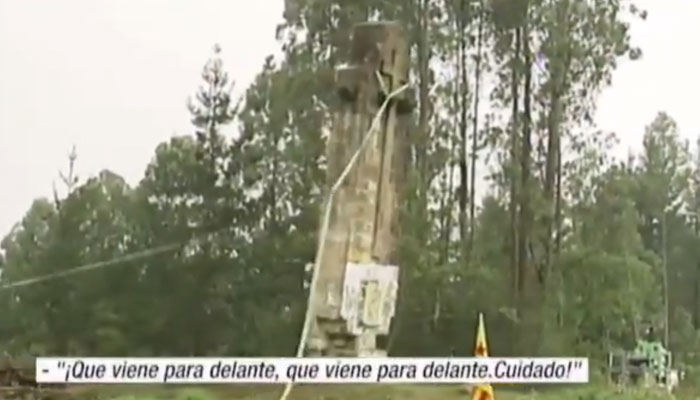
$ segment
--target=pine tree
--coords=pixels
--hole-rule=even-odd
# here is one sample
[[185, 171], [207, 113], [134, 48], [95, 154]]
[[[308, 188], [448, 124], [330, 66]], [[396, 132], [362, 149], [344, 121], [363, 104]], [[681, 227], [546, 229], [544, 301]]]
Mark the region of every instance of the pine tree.
[[203, 152], [200, 156], [205, 157], [212, 167], [212, 171], [216, 171], [216, 160], [225, 151], [225, 141], [221, 133], [221, 126], [232, 123], [237, 113], [237, 106], [232, 99], [232, 90], [235, 82], [229, 80], [228, 74], [223, 70], [223, 62], [220, 57], [221, 49], [217, 43], [214, 47], [212, 56], [206, 63], [202, 71], [202, 78], [204, 82], [195, 95], [196, 101], [188, 98], [188, 108], [192, 116], [191, 121], [195, 128], [195, 134]]

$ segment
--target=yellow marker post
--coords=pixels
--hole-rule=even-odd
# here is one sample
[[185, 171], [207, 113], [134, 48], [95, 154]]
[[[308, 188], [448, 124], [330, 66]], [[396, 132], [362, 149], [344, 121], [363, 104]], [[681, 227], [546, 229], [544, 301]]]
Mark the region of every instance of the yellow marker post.
[[[479, 312], [478, 327], [475, 348], [475, 357], [488, 357], [488, 350], [483, 314]], [[495, 400], [492, 386], [489, 384], [480, 384], [475, 387], [472, 393], [472, 400]]]

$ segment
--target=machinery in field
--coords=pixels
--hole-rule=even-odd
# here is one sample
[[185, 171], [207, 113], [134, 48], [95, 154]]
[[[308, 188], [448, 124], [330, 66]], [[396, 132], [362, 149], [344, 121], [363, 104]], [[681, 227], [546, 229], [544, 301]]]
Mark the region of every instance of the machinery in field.
[[610, 353], [608, 357], [608, 372], [610, 381], [622, 387], [639, 386], [646, 388], [662, 388], [671, 393], [678, 386], [681, 376], [678, 370], [673, 368], [673, 360], [672, 353], [665, 348], [661, 342], [653, 337], [653, 329], [649, 328], [646, 337], [639, 340], [635, 349], [631, 351], [618, 350]]
[[36, 374], [35, 359], [31, 357], [16, 358], [2, 357], [0, 360], [0, 399], [12, 399], [45, 400], [66, 398], [62, 392], [64, 385], [41, 385], [36, 382]]
[[33, 359], [24, 359], [18, 360], [3, 357], [0, 361], [0, 398], [5, 399], [15, 399], [30, 398], [32, 392], [36, 389], [37, 385], [35, 381], [35, 367]]
[[0, 361], [0, 387], [34, 386], [36, 386], [35, 379], [35, 363], [33, 358], [14, 359], [6, 358], [2, 358]]

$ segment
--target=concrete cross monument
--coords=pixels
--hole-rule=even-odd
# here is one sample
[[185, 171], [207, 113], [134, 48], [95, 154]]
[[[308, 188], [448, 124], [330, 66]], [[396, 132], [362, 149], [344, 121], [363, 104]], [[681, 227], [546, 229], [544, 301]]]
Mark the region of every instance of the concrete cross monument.
[[[406, 141], [407, 117], [412, 108], [408, 91], [404, 91], [392, 98], [386, 98], [408, 83], [409, 66], [408, 47], [400, 25], [390, 22], [361, 23], [354, 28], [350, 52], [350, 63], [336, 68], [337, 107], [334, 111], [333, 129], [327, 144], [327, 172], [329, 188], [337, 182], [353, 157], [357, 155], [355, 162], [333, 196], [326, 233], [318, 246], [325, 246], [319, 259], [311, 325], [306, 347], [308, 354], [319, 356], [375, 356], [385, 354], [378, 344], [377, 337], [388, 334], [395, 307], [398, 287], [397, 245], [398, 239], [397, 227]], [[370, 132], [370, 127], [380, 112], [378, 130]], [[366, 145], [358, 152], [364, 138]]]

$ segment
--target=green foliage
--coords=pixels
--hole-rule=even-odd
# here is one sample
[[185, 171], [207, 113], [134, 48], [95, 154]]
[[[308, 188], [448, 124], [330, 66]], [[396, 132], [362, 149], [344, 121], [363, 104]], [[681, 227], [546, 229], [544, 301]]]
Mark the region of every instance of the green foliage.
[[158, 399], [154, 397], [150, 397], [136, 396], [129, 395], [127, 396], [121, 396], [113, 398], [112, 400], [158, 400]]
[[176, 400], [215, 400], [215, 398], [210, 392], [200, 389], [186, 389], [179, 392], [177, 396]]

